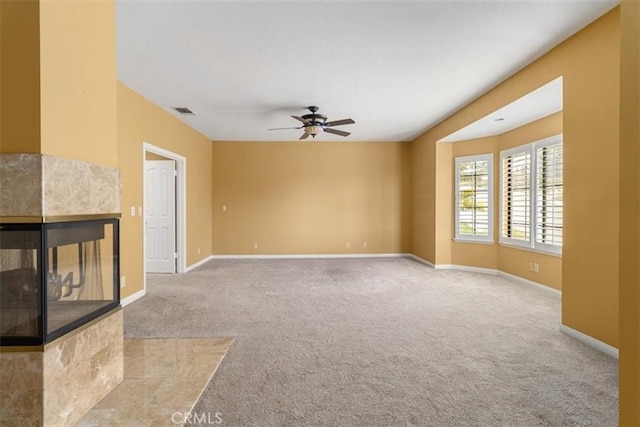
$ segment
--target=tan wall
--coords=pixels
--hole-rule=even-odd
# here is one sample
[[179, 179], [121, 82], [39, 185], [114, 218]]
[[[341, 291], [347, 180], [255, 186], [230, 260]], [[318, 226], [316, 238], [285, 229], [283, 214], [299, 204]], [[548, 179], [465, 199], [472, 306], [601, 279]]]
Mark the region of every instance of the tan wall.
[[163, 160], [161, 161], [172, 160], [164, 156], [151, 152], [146, 152], [145, 155], [145, 159], [148, 160]]
[[[350, 253], [397, 253], [410, 251], [410, 190], [409, 143], [309, 142], [213, 142], [213, 245], [215, 254], [327, 254]], [[253, 243], [258, 243], [258, 249], [253, 249]], [[223, 212], [222, 205], [227, 205], [227, 211]], [[366, 240], [368, 248], [362, 247]]]
[[[563, 261], [561, 257], [499, 245], [498, 250], [499, 270], [542, 284], [558, 289], [562, 289], [562, 267]], [[559, 112], [503, 134], [498, 137], [498, 150], [494, 156], [495, 196], [495, 223], [496, 242], [499, 238], [499, 227], [498, 218], [500, 206], [499, 193], [499, 156], [500, 151], [537, 141], [545, 138], [563, 133], [563, 113]], [[539, 267], [537, 273], [529, 271], [529, 263], [536, 263]]]
[[446, 212], [436, 215], [438, 200], [434, 200], [437, 171], [431, 161], [436, 155], [436, 141], [469, 124], [560, 76], [564, 76], [564, 124], [565, 226], [562, 268], [563, 306], [562, 320], [564, 324], [614, 346], [618, 346], [618, 262], [618, 163], [619, 61], [619, 7], [610, 12], [498, 86], [413, 141], [413, 152], [421, 157], [412, 162], [414, 182], [413, 203], [414, 253], [436, 264], [443, 263], [434, 247], [436, 230], [451, 229], [451, 215]]
[[425, 260], [435, 264], [436, 258], [436, 149], [434, 132], [427, 132], [411, 143], [411, 219], [412, 241], [412, 253]]
[[1, 96], [0, 151], [10, 153], [41, 153], [113, 166], [117, 166], [116, 117], [116, 85], [115, 5], [113, 1], [88, 2], [34, 1], [1, 1], [0, 6], [0, 22], [2, 74], [0, 80], [2, 91]]
[[620, 200], [625, 202], [620, 205], [620, 322], [620, 337], [619, 392], [620, 426], [640, 426], [640, 202], [640, 21], [640, 2], [633, 0], [623, 0], [621, 6], [621, 41], [620, 120]]
[[[498, 246], [498, 270], [510, 274], [541, 284], [548, 286], [555, 289], [562, 290], [562, 258], [558, 256], [552, 255], [505, 246]], [[538, 273], [529, 271], [529, 263], [533, 263], [538, 264], [539, 268]]]
[[126, 297], [142, 289], [143, 285], [143, 216], [129, 216], [129, 208], [143, 206], [143, 141], [187, 158], [187, 216], [187, 265], [191, 265], [211, 254], [211, 200], [212, 196], [211, 171], [212, 145], [210, 140], [122, 84], [118, 82], [118, 124], [119, 165], [122, 175], [122, 196], [123, 216], [121, 222], [121, 275], [126, 276], [126, 287], [122, 289], [122, 298]]
[[40, 153], [40, 20], [39, 16], [40, 10], [38, 2], [0, 1], [0, 142], [0, 153]]
[[616, 347], [618, 346], [618, 255], [619, 195], [617, 190], [619, 183], [619, 48], [620, 41], [619, 22], [619, 7], [616, 10], [595, 23], [582, 36], [573, 40], [575, 47], [568, 59], [567, 73], [564, 81], [565, 89], [564, 130], [565, 242], [563, 256], [563, 323]]
[[41, 122], [41, 153], [113, 166], [117, 166], [116, 81], [115, 1], [87, 2], [59, 2], [41, 1], [40, 9]]
[[451, 215], [455, 199], [453, 191], [454, 185], [454, 176], [453, 145], [449, 144], [438, 144], [436, 147], [436, 167], [435, 198], [436, 202], [435, 211], [435, 217], [439, 219], [435, 232], [435, 256], [438, 264], [451, 264], [451, 254], [452, 254], [454, 219]]
[[[442, 233], [447, 233], [447, 238], [450, 242], [450, 254], [443, 253], [439, 258], [439, 263], [470, 266], [484, 268], [499, 269], [498, 248], [498, 234], [497, 230], [499, 202], [497, 197], [499, 188], [498, 181], [499, 172], [498, 165], [498, 137], [488, 137], [452, 143], [439, 143], [437, 149], [447, 146], [451, 147], [451, 156], [446, 160], [449, 167], [442, 167], [450, 170], [448, 177], [450, 184], [446, 187], [451, 195], [447, 203], [442, 203], [442, 216], [448, 215], [450, 219], [450, 225], [446, 228], [442, 227]], [[493, 154], [493, 220], [494, 228], [493, 239], [494, 243], [469, 243], [452, 241], [455, 235], [455, 205], [454, 201], [455, 185], [455, 173], [454, 166], [456, 157], [468, 156], [478, 154]]]

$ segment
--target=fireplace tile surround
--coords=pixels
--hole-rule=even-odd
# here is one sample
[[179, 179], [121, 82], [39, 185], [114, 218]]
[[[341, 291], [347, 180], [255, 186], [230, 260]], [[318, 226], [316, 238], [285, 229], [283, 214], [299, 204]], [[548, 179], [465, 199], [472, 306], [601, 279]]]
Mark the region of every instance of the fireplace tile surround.
[[[72, 425], [123, 380], [123, 328], [121, 308], [116, 308], [44, 345], [12, 347], [0, 347], [0, 410], [0, 425]], [[100, 218], [118, 218], [121, 211], [120, 200], [121, 192], [119, 168], [43, 154], [25, 153], [0, 153], [0, 223], [49, 223], [92, 220]]]
[[121, 193], [119, 168], [41, 154], [23, 154], [1, 153], [0, 158], [0, 217], [13, 218], [61, 217], [112, 214], [121, 213], [120, 198]]
[[123, 318], [120, 308], [90, 322], [62, 337], [47, 344], [41, 349], [34, 348], [22, 349], [17, 347], [0, 349], [0, 425], [24, 425], [67, 426], [75, 423], [122, 381], [124, 365], [123, 346]]

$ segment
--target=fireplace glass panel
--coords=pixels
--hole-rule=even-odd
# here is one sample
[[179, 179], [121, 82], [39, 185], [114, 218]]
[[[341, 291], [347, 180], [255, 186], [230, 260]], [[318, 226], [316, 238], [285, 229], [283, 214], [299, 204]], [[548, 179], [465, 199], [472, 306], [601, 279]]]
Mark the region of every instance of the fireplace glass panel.
[[116, 299], [114, 283], [114, 225], [99, 223], [82, 223], [69, 228], [62, 223], [57, 227], [47, 229], [47, 333], [51, 334], [71, 323], [109, 305]]
[[46, 343], [117, 307], [119, 303], [119, 242], [118, 219], [108, 219], [36, 224], [0, 224], [0, 345], [36, 345]]
[[38, 256], [40, 247], [40, 228], [36, 225], [37, 229], [25, 230], [11, 230], [0, 229], [0, 336], [5, 337], [24, 337], [37, 338], [41, 333], [39, 329], [41, 313], [40, 306], [40, 264]]

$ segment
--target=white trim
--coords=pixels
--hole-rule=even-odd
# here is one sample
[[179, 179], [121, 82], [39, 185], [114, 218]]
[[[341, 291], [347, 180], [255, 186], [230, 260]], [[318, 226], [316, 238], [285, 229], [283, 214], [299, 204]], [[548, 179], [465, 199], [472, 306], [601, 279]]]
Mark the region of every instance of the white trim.
[[121, 306], [124, 307], [145, 296], [146, 295], [146, 291], [147, 290], [143, 289], [121, 300]]
[[214, 258], [215, 257], [211, 255], [189, 266], [185, 269], [185, 273], [187, 273], [205, 264]]
[[494, 269], [485, 268], [469, 266], [462, 265], [448, 264], [436, 264], [434, 268], [437, 269], [442, 269], [464, 271], [478, 273], [482, 274], [497, 275], [498, 271]]
[[411, 254], [403, 253], [371, 253], [367, 254], [275, 254], [253, 255], [213, 255], [208, 258], [211, 259], [304, 259], [325, 258], [329, 259], [342, 258], [388, 258], [411, 257]]
[[572, 328], [565, 325], [561, 324], [559, 328], [560, 332], [589, 346], [593, 348], [617, 359], [619, 359], [619, 351], [618, 349], [592, 337]]
[[518, 276], [495, 269], [484, 268], [469, 266], [450, 264], [439, 264], [434, 266], [435, 269], [465, 271], [483, 274], [495, 275], [515, 281], [547, 291], [551, 292], [558, 295], [561, 295], [561, 291], [546, 285], [529, 280]]
[[[187, 230], [186, 217], [186, 192], [187, 186], [186, 181], [187, 159], [185, 157], [143, 141], [142, 145], [143, 199], [146, 187], [146, 176], [145, 169], [146, 153], [150, 152], [176, 161], [177, 182], [176, 195], [176, 241], [178, 258], [177, 259], [177, 273], [184, 273], [186, 269], [186, 257], [187, 253], [186, 246], [186, 234]], [[143, 255], [143, 289], [146, 293], [146, 247], [145, 228], [143, 225], [142, 229]], [[145, 210], [143, 201], [143, 223], [144, 225], [144, 215]]]
[[464, 238], [455, 238], [451, 240], [456, 243], [470, 243], [477, 244], [492, 245], [496, 243], [493, 240], [493, 239], [485, 241], [481, 240], [476, 240]]
[[[455, 157], [454, 162], [455, 169], [454, 176], [454, 230], [455, 240], [470, 243], [476, 242], [479, 243], [493, 243], [493, 211], [494, 207], [493, 198], [493, 153], [482, 154], [460, 157]], [[488, 164], [487, 180], [488, 178], [488, 203], [487, 207], [488, 221], [488, 232], [486, 236], [478, 235], [462, 235], [459, 230], [460, 220], [460, 205], [459, 200], [460, 190], [459, 192], [460, 180], [459, 167], [460, 163], [481, 162], [485, 160]]]
[[557, 295], [561, 295], [563, 293], [559, 290], [546, 285], [529, 280], [515, 275], [498, 270], [497, 275], [501, 277], [507, 278], [521, 283], [529, 286], [533, 286], [540, 289], [550, 292]]
[[426, 265], [433, 268], [435, 267], [433, 263], [414, 254], [407, 254], [407, 257], [412, 259], [418, 262]]
[[[538, 149], [550, 146], [563, 144], [563, 134], [561, 133], [546, 138], [501, 151], [499, 161], [499, 234], [498, 244], [502, 245], [562, 257], [562, 245], [553, 245], [537, 242], [536, 227], [538, 220], [537, 208], [538, 204], [537, 198], [538, 194]], [[529, 195], [530, 199], [529, 224], [529, 239], [525, 240], [507, 237], [503, 236], [503, 226], [505, 222], [504, 201], [504, 158], [515, 155], [525, 153], [529, 154]]]

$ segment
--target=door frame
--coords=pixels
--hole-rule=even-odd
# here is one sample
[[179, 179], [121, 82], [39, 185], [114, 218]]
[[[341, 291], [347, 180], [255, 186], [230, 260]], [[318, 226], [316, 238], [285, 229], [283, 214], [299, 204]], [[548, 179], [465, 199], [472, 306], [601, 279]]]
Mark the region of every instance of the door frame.
[[[143, 141], [142, 148], [143, 193], [143, 223], [146, 217], [144, 202], [146, 196], [147, 180], [145, 171], [146, 153], [153, 153], [175, 161], [177, 174], [176, 179], [176, 197], [175, 201], [176, 205], [176, 243], [177, 259], [176, 272], [180, 274], [186, 272], [186, 176], [187, 160], [185, 157]], [[143, 251], [143, 285], [146, 293], [146, 231], [144, 225], [142, 229]]]

